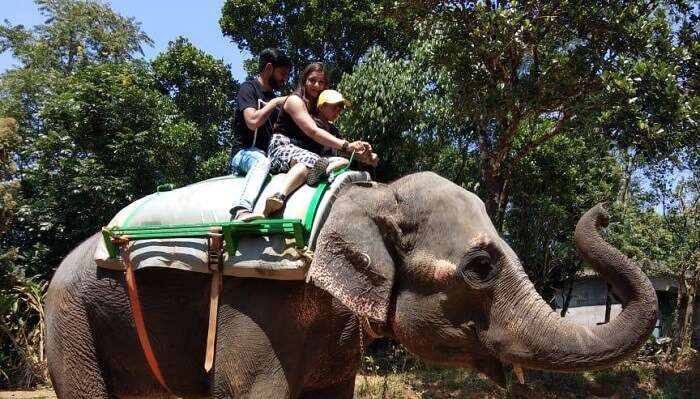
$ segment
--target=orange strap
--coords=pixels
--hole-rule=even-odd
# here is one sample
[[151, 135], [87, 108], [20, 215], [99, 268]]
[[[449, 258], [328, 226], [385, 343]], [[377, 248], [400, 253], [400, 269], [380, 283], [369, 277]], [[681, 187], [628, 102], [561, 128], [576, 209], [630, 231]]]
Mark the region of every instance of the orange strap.
[[204, 368], [208, 373], [212, 369], [213, 365], [215, 349], [216, 333], [218, 304], [221, 285], [221, 270], [216, 270], [212, 272], [212, 276], [210, 294], [210, 303], [209, 318], [206, 353]]
[[155, 378], [167, 392], [174, 396], [173, 392], [168, 387], [163, 377], [153, 350], [147, 333], [142, 311], [140, 304], [138, 292], [132, 263], [130, 259], [130, 249], [131, 243], [127, 241], [122, 244], [122, 259], [126, 266], [126, 283], [136, 329], [141, 347], [151, 371]]
[[219, 298], [222, 284], [222, 270], [221, 272], [223, 258], [222, 245], [222, 235], [212, 231], [208, 240], [208, 262], [212, 275], [210, 293], [209, 316], [207, 342], [204, 368], [207, 373], [212, 369], [214, 363], [218, 309]]

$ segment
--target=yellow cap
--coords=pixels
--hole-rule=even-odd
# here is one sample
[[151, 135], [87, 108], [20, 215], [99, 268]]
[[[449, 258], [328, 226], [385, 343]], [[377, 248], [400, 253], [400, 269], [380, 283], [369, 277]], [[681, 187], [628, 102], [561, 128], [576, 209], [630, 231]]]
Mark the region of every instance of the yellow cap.
[[317, 106], [320, 107], [324, 104], [342, 104], [346, 107], [351, 107], [351, 102], [344, 98], [341, 93], [335, 90], [328, 89], [321, 92], [318, 98]]

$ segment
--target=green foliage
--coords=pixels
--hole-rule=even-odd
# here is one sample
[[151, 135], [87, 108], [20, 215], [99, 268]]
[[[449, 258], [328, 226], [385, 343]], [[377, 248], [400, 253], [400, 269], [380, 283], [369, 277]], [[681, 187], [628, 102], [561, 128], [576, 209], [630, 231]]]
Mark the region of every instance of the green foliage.
[[33, 167], [23, 170], [22, 191], [24, 199], [18, 218], [22, 228], [12, 234], [24, 248], [38, 242], [51, 247], [51, 259], [40, 259], [36, 269], [48, 272], [45, 265], [56, 265], [62, 255], [76, 243], [94, 233], [96, 226], [104, 225], [117, 210], [137, 198], [151, 192], [159, 184], [167, 181], [182, 184], [192, 181], [191, 173], [195, 168], [199, 135], [195, 125], [181, 117], [172, 103], [156, 89], [154, 76], [147, 65], [138, 63], [88, 65], [67, 77], [54, 90], [54, 94], [46, 98], [39, 114], [42, 124], [26, 141], [20, 153], [24, 161]]
[[[190, 176], [191, 180], [201, 180], [227, 173], [228, 167], [227, 162], [229, 151], [234, 114], [233, 105], [239, 84], [233, 79], [229, 66], [196, 48], [186, 39], [180, 37], [169, 44], [168, 50], [157, 57], [152, 64], [160, 90], [169, 97], [184, 118], [196, 125], [199, 137], [194, 150], [197, 160], [203, 160], [194, 166], [194, 174]], [[191, 169], [184, 169], [188, 173], [192, 173]]]
[[[578, 219], [594, 204], [605, 201], [613, 201], [620, 181], [620, 168], [616, 160], [609, 154], [607, 142], [596, 135], [579, 135], [578, 137], [558, 136], [547, 142], [524, 158], [512, 173], [510, 208], [506, 214], [504, 226], [505, 237], [519, 256], [529, 276], [538, 290], [546, 298], [552, 297], [554, 288], [561, 288], [566, 281], [574, 277], [581, 268], [573, 241], [573, 232]], [[533, 130], [523, 136], [539, 135], [538, 131], [549, 131], [551, 124], [541, 123], [534, 126], [525, 123], [521, 128]]]
[[[178, 39], [151, 64], [132, 59], [131, 55], [146, 39], [134, 21], [117, 15], [106, 6], [92, 2], [58, 1], [42, 12], [52, 19], [30, 31], [14, 26], [13, 33], [22, 32], [28, 40], [8, 39], [3, 43], [18, 56], [24, 66], [7, 72], [0, 81], [0, 113], [16, 117], [23, 128], [25, 140], [18, 152], [21, 182], [21, 199], [16, 226], [4, 239], [22, 248], [23, 264], [30, 276], [36, 273], [46, 276], [68, 250], [108, 221], [117, 210], [137, 198], [152, 192], [157, 185], [166, 182], [182, 185], [227, 172], [228, 137], [233, 113], [230, 104], [237, 89], [228, 66], [197, 49], [184, 39]], [[92, 49], [68, 68], [69, 61], [62, 52], [41, 52], [40, 48], [62, 48], [66, 21], [75, 21], [76, 36]], [[115, 29], [113, 36], [101, 34]]]
[[[18, 133], [18, 127], [16, 121], [10, 118], [0, 118], [0, 233], [6, 231], [10, 224], [12, 216], [16, 207], [16, 203], [15, 199], [18, 183], [14, 181], [9, 181], [13, 176], [16, 170], [14, 163], [11, 158], [12, 154], [21, 141], [21, 137]], [[2, 255], [3, 248], [0, 244], [0, 255]]]
[[[482, 160], [481, 172], [486, 188], [486, 208], [500, 229], [510, 194], [508, 188], [512, 172], [529, 153], [557, 135], [572, 135], [582, 126], [608, 137], [611, 143], [622, 148], [631, 147], [648, 159], [665, 159], [683, 154], [689, 147], [697, 145], [700, 134], [697, 123], [700, 107], [697, 95], [688, 89], [682, 63], [690, 63], [692, 53], [673, 30], [666, 8], [641, 1], [615, 1], [600, 5], [582, 2], [499, 2], [493, 1], [445, 2], [411, 2], [410, 10], [402, 14], [415, 20], [422, 36], [434, 41], [430, 64], [441, 65], [455, 85], [453, 102], [461, 105], [454, 112], [473, 126], [479, 137], [479, 150]], [[550, 130], [534, 137], [522, 136], [530, 131], [520, 127], [525, 123], [533, 123], [533, 118], [539, 123], [555, 122]]]
[[338, 1], [320, 0], [311, 1], [251, 0], [227, 0], [224, 4], [220, 21], [221, 31], [242, 49], [248, 50], [255, 55], [259, 54], [264, 48], [276, 46], [282, 49], [289, 55], [298, 72], [309, 62], [322, 61], [327, 63], [331, 72], [331, 82], [338, 82], [343, 72], [349, 72], [371, 46], [378, 45], [391, 50], [404, 51], [412, 37], [403, 33], [398, 19], [392, 15], [395, 10], [400, 10], [402, 4], [385, 0]]
[[30, 388], [48, 382], [44, 353], [44, 323], [43, 302], [48, 282], [38, 278], [27, 278], [20, 274], [10, 274], [3, 277], [0, 287], [0, 366], [0, 388]]
[[[690, 273], [700, 265], [700, 169], [694, 168], [671, 184], [666, 176], [658, 176], [658, 171], [649, 173], [646, 178], [651, 180], [651, 186], [656, 188], [657, 195], [663, 198], [658, 200], [643, 191], [639, 194], [633, 195], [631, 201], [616, 204], [612, 211], [612, 221], [609, 229], [609, 238], [611, 242], [639, 263], [647, 273], [652, 275], [679, 276]], [[663, 204], [663, 213], [657, 212], [652, 205], [658, 201]], [[632, 190], [641, 191], [639, 182], [634, 182]]]
[[470, 133], [467, 127], [452, 115], [453, 105], [446, 93], [453, 88], [452, 82], [446, 80], [442, 70], [431, 67], [425, 63], [425, 53], [430, 51], [430, 43], [420, 43], [413, 47], [410, 57], [395, 59], [379, 48], [371, 49], [361, 63], [354, 69], [352, 74], [345, 74], [338, 88], [353, 103], [353, 107], [342, 114], [339, 123], [341, 132], [350, 138], [368, 140], [382, 157], [376, 176], [379, 180], [389, 180], [417, 170], [433, 170], [460, 184], [473, 185], [474, 165], [469, 145], [470, 141], [463, 136]]
[[0, 27], [0, 52], [9, 51], [23, 64], [36, 70], [70, 72], [80, 65], [95, 62], [118, 62], [132, 59], [132, 54], [136, 52], [142, 53], [142, 44], [152, 44], [151, 39], [141, 31], [140, 26], [133, 18], [125, 18], [113, 12], [108, 5], [94, 1], [78, 0], [34, 0], [47, 23], [37, 26], [29, 31], [21, 25], [12, 26], [7, 20], [4, 26]]

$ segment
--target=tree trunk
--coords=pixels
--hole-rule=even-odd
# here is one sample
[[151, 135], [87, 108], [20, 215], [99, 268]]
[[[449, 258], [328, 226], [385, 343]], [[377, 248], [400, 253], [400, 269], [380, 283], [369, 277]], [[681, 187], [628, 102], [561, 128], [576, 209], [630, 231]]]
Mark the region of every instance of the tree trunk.
[[630, 182], [631, 182], [633, 172], [634, 172], [633, 156], [625, 153], [622, 157], [625, 165], [622, 176], [622, 182], [619, 189], [617, 199], [618, 203], [624, 207], [626, 204], [628, 196]]
[[503, 177], [501, 168], [493, 162], [491, 157], [482, 162], [482, 173], [485, 183], [487, 193], [486, 195], [485, 206], [488, 214], [498, 232], [502, 233], [503, 221], [505, 214], [505, 208], [508, 201], [507, 180]]
[[575, 281], [576, 273], [572, 273], [572, 275], [569, 281], [568, 289], [566, 294], [560, 315], [562, 316], [560, 317], [565, 317], [566, 313], [567, 312], [570, 305], [573, 289]]
[[682, 337], [682, 332], [685, 330], [684, 325], [684, 311], [686, 302], [685, 281], [685, 277], [684, 279], [686, 269], [683, 269], [678, 276], [678, 289], [676, 303], [673, 314], [671, 329], [669, 334], [672, 340], [666, 352], [667, 357], [672, 355], [676, 348], [680, 348]]
[[687, 294], [687, 299], [684, 318], [684, 323], [681, 335], [680, 346], [680, 355], [689, 354], [692, 346], [692, 341], [694, 329], [693, 317], [698, 284], [700, 281], [700, 265], [697, 265], [690, 278], [686, 280]]

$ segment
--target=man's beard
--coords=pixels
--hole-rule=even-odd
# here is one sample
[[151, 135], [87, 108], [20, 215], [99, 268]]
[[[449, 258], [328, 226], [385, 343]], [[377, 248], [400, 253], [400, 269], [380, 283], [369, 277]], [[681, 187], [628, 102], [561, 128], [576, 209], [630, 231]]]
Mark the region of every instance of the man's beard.
[[278, 90], [281, 89], [284, 83], [283, 82], [279, 82], [273, 77], [275, 76], [270, 76], [268, 79], [268, 83], [270, 87], [274, 90]]

